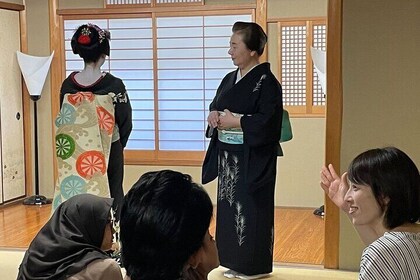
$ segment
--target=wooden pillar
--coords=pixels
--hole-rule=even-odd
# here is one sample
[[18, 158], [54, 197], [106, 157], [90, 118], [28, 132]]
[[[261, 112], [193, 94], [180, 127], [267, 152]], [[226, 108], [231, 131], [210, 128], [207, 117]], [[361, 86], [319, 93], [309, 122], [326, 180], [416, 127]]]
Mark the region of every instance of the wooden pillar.
[[[332, 163], [336, 170], [340, 171], [341, 145], [341, 136], [343, 103], [342, 80], [342, 10], [343, 0], [328, 0], [327, 59], [327, 95], [326, 118], [326, 131], [325, 164]], [[330, 199], [326, 195], [325, 200], [325, 233], [324, 268], [339, 269], [339, 247], [340, 211]]]
[[60, 104], [59, 93], [61, 86], [61, 84], [64, 79], [65, 74], [61, 63], [64, 61], [63, 47], [64, 43], [63, 32], [61, 25], [62, 18], [57, 14], [58, 6], [58, 0], [48, 0], [49, 7], [50, 47], [50, 52], [55, 51], [53, 59], [51, 63], [50, 75], [51, 91], [51, 95], [52, 131], [52, 135], [51, 136], [54, 154], [53, 156], [54, 162], [53, 161], [54, 175], [53, 173], [54, 182], [56, 182], [57, 176], [57, 164], [55, 156], [55, 118], [59, 111]]
[[[257, 0], [256, 3], [256, 7], [255, 22], [261, 26], [266, 33], [267, 33], [267, 1], [265, 0]], [[264, 51], [264, 52], [260, 58], [260, 62], [266, 62], [267, 60], [267, 45]]]

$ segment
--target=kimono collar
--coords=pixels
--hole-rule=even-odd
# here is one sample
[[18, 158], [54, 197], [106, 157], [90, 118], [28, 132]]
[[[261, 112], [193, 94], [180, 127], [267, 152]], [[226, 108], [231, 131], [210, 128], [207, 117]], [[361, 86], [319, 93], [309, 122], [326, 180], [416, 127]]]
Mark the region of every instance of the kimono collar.
[[241, 72], [239, 68], [238, 67], [236, 78], [235, 84], [237, 83], [250, 72], [256, 67], [261, 64], [257, 64], [255, 65], [250, 69], [249, 70], [244, 76], [241, 76]]

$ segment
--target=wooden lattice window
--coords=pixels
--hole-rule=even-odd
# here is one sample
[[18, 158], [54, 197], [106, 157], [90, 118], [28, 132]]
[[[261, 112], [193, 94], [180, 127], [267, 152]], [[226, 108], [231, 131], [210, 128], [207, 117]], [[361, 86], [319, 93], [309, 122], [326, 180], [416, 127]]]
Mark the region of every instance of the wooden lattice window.
[[[326, 25], [324, 24], [315, 24], [317, 25], [313, 25], [313, 47], [320, 50], [325, 51], [326, 51]], [[319, 82], [318, 76], [315, 70], [313, 70], [313, 84], [312, 105], [315, 106], [325, 106], [325, 95], [321, 87], [320, 80]]]
[[150, 6], [152, 2], [152, 0], [106, 0], [105, 3], [107, 8], [110, 7], [118, 5], [148, 5]]
[[317, 75], [314, 69], [310, 52], [311, 46], [324, 51], [326, 50], [326, 24], [322, 21], [301, 20], [301, 21], [286, 22], [278, 21], [278, 38], [279, 46], [278, 50], [279, 68], [279, 75], [283, 89], [283, 102], [285, 107], [288, 108], [289, 112], [295, 115], [323, 115], [325, 111], [325, 95], [322, 89]]
[[284, 104], [290, 106], [306, 106], [306, 26], [284, 26], [281, 30], [281, 80], [284, 92]]
[[129, 5], [133, 6], [147, 6], [151, 7], [169, 5], [184, 5], [182, 6], [189, 5], [204, 5], [204, 0], [105, 0], [105, 6], [108, 8], [123, 6]]

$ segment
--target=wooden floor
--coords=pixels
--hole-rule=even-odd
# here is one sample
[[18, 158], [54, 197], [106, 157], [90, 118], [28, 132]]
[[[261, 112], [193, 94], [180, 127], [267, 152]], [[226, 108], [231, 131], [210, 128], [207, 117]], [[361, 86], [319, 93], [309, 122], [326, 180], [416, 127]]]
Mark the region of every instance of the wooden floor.
[[[274, 256], [274, 262], [279, 263], [294, 263], [313, 264], [318, 265], [323, 263], [324, 255], [324, 220], [317, 216], [313, 215], [313, 209], [287, 208], [276, 208], [275, 213], [275, 233]], [[46, 222], [49, 218], [51, 209], [51, 205], [41, 206], [25, 206], [21, 204], [0, 207], [0, 247], [13, 248], [27, 248], [33, 238], [39, 230]], [[210, 228], [211, 233], [214, 234], [215, 228], [214, 221]]]

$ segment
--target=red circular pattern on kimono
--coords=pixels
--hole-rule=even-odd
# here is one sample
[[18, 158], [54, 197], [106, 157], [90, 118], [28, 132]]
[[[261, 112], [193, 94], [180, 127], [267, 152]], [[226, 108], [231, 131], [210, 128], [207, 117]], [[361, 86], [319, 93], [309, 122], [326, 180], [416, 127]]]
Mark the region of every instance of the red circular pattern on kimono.
[[69, 103], [70, 103], [74, 106], [80, 104], [83, 100], [87, 100], [88, 102], [92, 102], [95, 98], [94, 94], [91, 92], [76, 92], [78, 93], [68, 95], [68, 99]]
[[115, 123], [115, 121], [113, 115], [103, 107], [101, 106], [97, 106], [98, 123], [100, 128], [108, 132], [108, 134], [112, 134]]
[[96, 173], [101, 172], [99, 173], [105, 174], [106, 170], [106, 167], [105, 158], [102, 152], [96, 151], [89, 151], [85, 152], [79, 156], [76, 162], [76, 169], [78, 173], [81, 177], [89, 179], [90, 178]]

